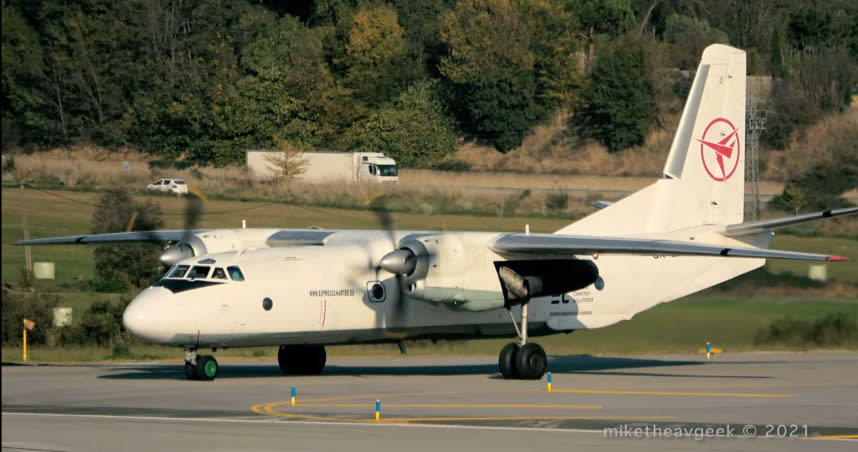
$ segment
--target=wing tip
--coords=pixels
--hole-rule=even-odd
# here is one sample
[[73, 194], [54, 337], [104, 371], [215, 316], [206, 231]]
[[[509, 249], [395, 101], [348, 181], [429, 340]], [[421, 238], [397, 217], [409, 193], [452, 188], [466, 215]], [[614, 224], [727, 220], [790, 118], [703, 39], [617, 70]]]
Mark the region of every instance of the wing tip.
[[848, 258], [841, 256], [829, 256], [828, 261], [835, 262], [846, 261], [850, 260]]

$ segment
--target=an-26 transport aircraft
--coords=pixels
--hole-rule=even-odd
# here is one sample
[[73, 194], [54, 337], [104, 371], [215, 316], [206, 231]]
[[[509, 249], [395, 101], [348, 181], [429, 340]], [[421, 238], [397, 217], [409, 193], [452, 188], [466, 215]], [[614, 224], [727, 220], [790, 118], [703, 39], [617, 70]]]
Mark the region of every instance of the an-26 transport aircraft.
[[218, 362], [210, 355], [200, 355], [197, 350], [255, 346], [279, 346], [279, 365], [286, 374], [322, 373], [326, 359], [324, 345], [393, 342], [409, 339], [465, 339], [495, 337], [517, 338], [499, 352], [499, 369], [505, 378], [537, 379], [545, 373], [546, 353], [531, 337], [608, 326], [633, 317], [636, 313], [709, 287], [762, 266], [767, 258], [827, 261], [846, 260], [837, 256], [768, 250], [773, 228], [856, 212], [856, 207], [743, 224], [746, 52], [723, 45], [712, 45], [704, 51], [661, 178], [651, 185], [551, 234], [376, 230], [249, 229], [177, 230], [90, 235], [22, 241], [17, 244], [90, 244], [145, 241], [170, 245], [160, 258], [170, 268], [159, 282], [141, 292], [127, 307], [123, 321], [129, 331], [147, 341], [185, 349], [185, 372], [188, 379], [213, 380], [218, 374]]

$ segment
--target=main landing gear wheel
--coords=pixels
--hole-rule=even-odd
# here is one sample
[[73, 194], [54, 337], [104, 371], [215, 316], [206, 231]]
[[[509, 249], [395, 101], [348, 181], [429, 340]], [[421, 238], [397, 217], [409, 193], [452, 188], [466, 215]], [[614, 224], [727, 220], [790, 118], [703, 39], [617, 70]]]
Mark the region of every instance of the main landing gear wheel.
[[545, 352], [542, 347], [535, 343], [528, 343], [520, 347], [515, 357], [516, 368], [519, 378], [524, 379], [541, 379], [545, 372], [547, 367], [547, 358]]
[[537, 344], [527, 342], [528, 319], [527, 315], [528, 304], [526, 300], [521, 306], [521, 329], [518, 325], [509, 307], [508, 312], [521, 342], [507, 344], [501, 351], [499, 355], [499, 366], [502, 376], [506, 379], [541, 379], [547, 368], [547, 358], [544, 350]]
[[219, 368], [218, 364], [214, 357], [209, 355], [202, 355], [197, 358], [196, 373], [197, 380], [208, 381], [214, 380], [218, 374]]
[[294, 345], [281, 345], [278, 354], [278, 362], [281, 369], [286, 375], [316, 375], [322, 372], [325, 366], [326, 360], [326, 352], [324, 346], [320, 345], [311, 345], [298, 344]]
[[506, 379], [515, 379], [519, 378], [518, 372], [516, 368], [516, 356], [520, 346], [516, 343], [508, 343], [501, 351], [499, 357], [499, 366], [502, 376]]

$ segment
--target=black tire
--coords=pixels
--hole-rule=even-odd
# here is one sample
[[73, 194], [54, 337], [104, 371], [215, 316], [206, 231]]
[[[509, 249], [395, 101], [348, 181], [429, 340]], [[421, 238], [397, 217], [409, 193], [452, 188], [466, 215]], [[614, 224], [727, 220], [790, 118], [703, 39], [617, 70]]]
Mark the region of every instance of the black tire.
[[308, 345], [298, 344], [296, 345], [281, 345], [278, 354], [278, 363], [282, 371], [288, 375], [316, 375], [322, 372], [326, 363], [326, 352], [324, 346], [320, 345]]
[[207, 381], [214, 380], [217, 376], [219, 371], [219, 367], [215, 358], [209, 355], [202, 355], [197, 358], [196, 375], [198, 380]]
[[502, 376], [506, 379], [518, 379], [519, 375], [516, 366], [516, 357], [519, 350], [519, 345], [516, 343], [508, 343], [501, 351], [499, 355], [499, 366]]
[[186, 379], [191, 380], [197, 380], [196, 372], [197, 372], [196, 366], [195, 366], [189, 362], [185, 362], [184, 366], [184, 370]]
[[300, 362], [299, 351], [295, 345], [281, 345], [278, 351], [278, 364], [284, 374], [291, 375], [298, 374], [298, 363]]
[[304, 374], [311, 375], [319, 375], [323, 370], [326, 363], [326, 351], [323, 345], [309, 345], [305, 353], [303, 367]]
[[515, 359], [516, 368], [521, 379], [540, 379], [545, 373], [547, 366], [547, 358], [544, 350], [538, 344], [532, 343], [527, 343], [519, 349]]

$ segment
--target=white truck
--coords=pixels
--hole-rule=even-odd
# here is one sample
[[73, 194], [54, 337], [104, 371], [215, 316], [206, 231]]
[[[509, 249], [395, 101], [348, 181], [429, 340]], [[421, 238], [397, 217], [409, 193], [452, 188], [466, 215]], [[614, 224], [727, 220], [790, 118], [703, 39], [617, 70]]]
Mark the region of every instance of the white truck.
[[[367, 152], [343, 152], [311, 151], [295, 154], [290, 157], [303, 162], [303, 173], [295, 177], [297, 181], [312, 183], [343, 182], [361, 183], [366, 182], [398, 182], [398, 169], [395, 161], [381, 153]], [[248, 150], [246, 153], [247, 165], [253, 177], [259, 180], [270, 180], [279, 177], [281, 170], [276, 163], [286, 155], [282, 151]]]

